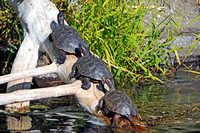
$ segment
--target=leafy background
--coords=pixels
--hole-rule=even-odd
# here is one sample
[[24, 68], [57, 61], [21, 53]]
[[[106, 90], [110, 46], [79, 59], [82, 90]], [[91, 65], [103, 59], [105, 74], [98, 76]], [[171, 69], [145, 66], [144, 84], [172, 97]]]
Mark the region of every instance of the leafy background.
[[[125, 79], [130, 81], [137, 82], [141, 80], [157, 80], [163, 82], [155, 75], [158, 73], [165, 76], [171, 72], [176, 71], [176, 67], [173, 66], [168, 55], [173, 52], [179, 65], [184, 64], [180, 59], [177, 51], [185, 48], [172, 47], [171, 42], [175, 40], [183, 31], [178, 30], [182, 27], [181, 22], [183, 15], [179, 13], [179, 17], [178, 21], [175, 21], [172, 15], [165, 12], [166, 8], [161, 6], [161, 4], [157, 1], [143, 1], [139, 0], [135, 1], [131, 0], [87, 0], [82, 2], [78, 0], [76, 1], [55, 0], [54, 2], [60, 11], [62, 9], [66, 16], [66, 20], [68, 24], [78, 30], [84, 39], [88, 41], [90, 49], [95, 55], [100, 57], [107, 63], [109, 68], [113, 73], [116, 81], [120, 81]], [[13, 60], [23, 39], [23, 32], [18, 18], [6, 0], [1, 0], [0, 15], [0, 29], [2, 34], [0, 34], [0, 47], [4, 52], [1, 59], [1, 73], [5, 74], [10, 72]], [[185, 59], [195, 46], [200, 35], [195, 35], [197, 39], [192, 45], [185, 57]], [[200, 16], [198, 15], [184, 28], [186, 28], [194, 22]]]

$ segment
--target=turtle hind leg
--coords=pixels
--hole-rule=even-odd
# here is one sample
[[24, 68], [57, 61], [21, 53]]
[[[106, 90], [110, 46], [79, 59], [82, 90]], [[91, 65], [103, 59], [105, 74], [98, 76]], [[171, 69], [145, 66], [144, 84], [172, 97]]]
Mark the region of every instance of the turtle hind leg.
[[81, 87], [86, 90], [88, 90], [91, 86], [90, 82], [90, 78], [86, 77], [82, 77], [81, 79], [82, 83]]
[[104, 93], [105, 93], [109, 90], [105, 90], [104, 86], [101, 84], [97, 85], [96, 84], [96, 88], [100, 91]]
[[51, 34], [50, 33], [48, 37], [50, 42], [53, 42], [52, 33]]
[[76, 77], [77, 70], [77, 66], [76, 68], [77, 64], [76, 66], [77, 62], [72, 66], [72, 70], [70, 74], [69, 75], [70, 80], [71, 79], [75, 77], [76, 79], [75, 75]]
[[131, 115], [129, 115], [128, 118], [130, 122], [134, 127], [136, 129], [134, 122], [134, 121]]
[[119, 118], [122, 116], [118, 114], [115, 114], [113, 118], [113, 122], [112, 123], [109, 127], [114, 128], [118, 126]]
[[105, 82], [108, 86], [110, 89], [111, 90], [115, 90], [115, 84], [113, 79], [109, 79], [105, 78]]
[[79, 44], [79, 47], [82, 54], [83, 52], [84, 56], [92, 56], [92, 55], [88, 47], [82, 44]]
[[57, 59], [57, 63], [59, 64], [63, 64], [65, 62], [66, 58], [66, 57], [65, 53], [61, 50], [60, 49], [60, 54], [58, 58]]

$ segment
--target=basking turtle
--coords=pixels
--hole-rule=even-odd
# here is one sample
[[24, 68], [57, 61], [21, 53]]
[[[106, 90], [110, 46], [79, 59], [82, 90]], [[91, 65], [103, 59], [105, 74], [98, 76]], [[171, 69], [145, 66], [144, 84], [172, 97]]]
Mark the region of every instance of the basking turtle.
[[96, 81], [100, 81], [100, 84], [104, 85], [102, 86], [105, 92], [104, 83], [106, 83], [110, 89], [111, 90], [115, 90], [115, 87], [112, 73], [109, 70], [106, 65], [101, 59], [91, 56], [84, 56], [80, 58], [79, 58], [75, 64], [74, 64], [72, 68], [72, 72], [70, 74], [70, 79], [74, 78], [80, 78], [82, 81], [82, 86], [80, 86], [84, 89], [88, 89], [91, 87], [90, 80]]
[[108, 91], [99, 101], [99, 105], [97, 105], [96, 110], [102, 110], [102, 112], [105, 116], [113, 114], [114, 115], [112, 124], [109, 126], [113, 127], [117, 127], [118, 125], [118, 119], [121, 117], [127, 117], [131, 124], [135, 127], [133, 118], [131, 117], [135, 116], [140, 120], [141, 120], [141, 116], [139, 115], [138, 110], [134, 105], [127, 95], [122, 92], [115, 90], [111, 91]]
[[[74, 54], [78, 56], [79, 57], [81, 57], [81, 53], [85, 54], [83, 55], [87, 55], [91, 56], [90, 50], [89, 50], [87, 41], [82, 38], [78, 31], [71, 27], [67, 25], [64, 25], [64, 13], [61, 11], [57, 14], [58, 24], [54, 21], [51, 22], [50, 26], [53, 32], [51, 34], [51, 38], [55, 46], [60, 49], [70, 54]], [[81, 46], [81, 51], [80, 49]]]

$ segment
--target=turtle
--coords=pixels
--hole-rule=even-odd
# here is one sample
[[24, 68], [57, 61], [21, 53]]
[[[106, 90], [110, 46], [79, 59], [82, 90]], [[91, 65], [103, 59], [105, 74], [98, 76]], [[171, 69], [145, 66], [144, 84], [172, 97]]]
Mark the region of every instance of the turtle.
[[101, 84], [105, 93], [106, 91], [104, 87], [104, 83], [106, 83], [110, 89], [108, 90], [115, 90], [114, 79], [113, 80], [113, 75], [107, 67], [105, 63], [99, 58], [92, 56], [84, 56], [80, 58], [79, 58], [76, 63], [72, 66], [72, 71], [69, 76], [71, 80], [73, 78], [81, 79], [82, 83], [81, 87], [86, 90], [90, 88], [91, 86], [90, 81], [96, 81], [100, 82], [100, 86]]
[[[76, 31], [73, 27], [64, 24], [64, 13], [61, 11], [60, 10], [57, 16], [58, 22], [58, 24], [54, 21], [51, 22], [50, 26], [52, 30], [52, 32], [50, 36], [50, 40], [53, 41], [54, 45], [61, 50], [69, 54], [74, 54], [78, 57], [80, 58], [82, 56], [81, 53], [85, 54], [83, 55], [87, 55], [91, 56], [91, 54], [88, 45], [87, 41], [83, 39], [77, 30]], [[80, 49], [81, 46], [81, 51]]]
[[128, 96], [124, 93], [120, 91], [114, 90], [110, 91], [107, 91], [105, 95], [99, 100], [99, 103], [96, 107], [96, 111], [102, 110], [103, 115], [108, 116], [114, 116], [112, 124], [111, 123], [110, 127], [117, 127], [118, 125], [118, 119], [122, 117], [126, 117], [135, 128], [135, 126], [134, 121], [132, 117], [135, 116], [141, 121], [141, 117], [138, 112], [138, 110]]

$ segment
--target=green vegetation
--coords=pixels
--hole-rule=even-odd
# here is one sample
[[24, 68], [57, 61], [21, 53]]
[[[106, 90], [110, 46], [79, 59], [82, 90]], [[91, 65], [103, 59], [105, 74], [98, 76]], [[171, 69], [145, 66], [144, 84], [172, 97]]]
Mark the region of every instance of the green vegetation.
[[0, 50], [3, 49], [5, 54], [1, 55], [0, 62], [0, 70], [1, 70], [0, 74], [4, 74], [9, 72], [11, 69], [12, 63], [16, 54], [16, 52], [23, 39], [23, 31], [18, 17], [15, 13], [13, 9], [12, 9], [7, 1], [8, 0], [1, 0], [0, 11], [0, 33], [1, 31], [0, 38]]
[[[167, 54], [174, 51], [178, 61], [181, 65], [181, 62], [178, 57], [177, 50], [180, 50], [176, 47], [171, 47], [170, 43], [178, 37], [182, 33], [178, 31], [181, 26], [180, 24], [182, 16], [180, 14], [180, 18], [178, 22], [174, 21], [171, 15], [167, 15], [163, 10], [158, 9], [163, 7], [155, 6], [159, 4], [154, 2], [149, 3], [145, 3], [138, 1], [134, 3], [133, 0], [129, 2], [126, 0], [121, 1], [111, 0], [102, 1], [100, 0], [94, 2], [90, 0], [82, 5], [81, 10], [77, 10], [76, 13], [73, 8], [69, 8], [72, 10], [66, 10], [66, 14], [70, 14], [68, 20], [68, 24], [79, 30], [83, 37], [89, 42], [91, 51], [98, 55], [103, 59], [105, 59], [108, 63], [108, 65], [114, 74], [116, 79], [120, 80], [122, 76], [126, 78], [130, 76], [132, 81], [137, 81], [142, 78], [145, 79], [155, 79], [160, 81], [157, 77], [153, 76], [155, 72], [159, 71], [164, 75], [168, 71], [167, 66], [171, 65], [167, 61]], [[199, 16], [196, 16], [188, 25], [192, 24]], [[165, 41], [162, 37], [165, 35]], [[191, 49], [196, 44], [194, 43]], [[161, 63], [164, 68], [161, 68]], [[188, 53], [186, 56], [190, 53], [190, 49]], [[133, 6], [138, 8], [132, 8]]]
[[[174, 52], [180, 65], [182, 63], [177, 52], [180, 48], [170, 46], [171, 42], [181, 35], [181, 31], [179, 31], [182, 16], [180, 13], [180, 18], [178, 22], [173, 19], [171, 15], [166, 15], [166, 12], [162, 11], [165, 9], [160, 10], [158, 3], [154, 2], [145, 3], [144, 1], [136, 1], [130, 0], [128, 3], [127, 0], [87, 0], [87, 2], [72, 3], [61, 0], [59, 1], [54, 1], [59, 10], [63, 10], [67, 16], [65, 17], [68, 24], [78, 30], [83, 37], [88, 41], [91, 51], [106, 61], [114, 74], [116, 80], [120, 82], [120, 79], [129, 79], [132, 81], [138, 81], [141, 79], [150, 79], [162, 81], [155, 76], [154, 75], [155, 72], [159, 72], [164, 75], [169, 71], [168, 67], [172, 67], [169, 63], [168, 55], [170, 52]], [[8, 24], [6, 23], [3, 25], [9, 25], [16, 28], [11, 33], [7, 30], [13, 30], [10, 28], [1, 28], [6, 36], [4, 37], [9, 39], [9, 35], [13, 32], [17, 32], [17, 37], [21, 42], [21, 31], [18, 21], [8, 5], [7, 7], [8, 13], [2, 22], [8, 22], [8, 14], [16, 19], [10, 19], [14, 22]], [[193, 45], [186, 56], [190, 53], [194, 46], [197, 46], [195, 41]], [[200, 15], [199, 15], [190, 22], [188, 26], [192, 24]], [[164, 35], [166, 39], [162, 40]], [[4, 12], [0, 12], [1, 16]], [[5, 33], [10, 33], [7, 36]], [[8, 3], [5, 0], [4, 3]], [[2, 6], [0, 9], [2, 11]]]

